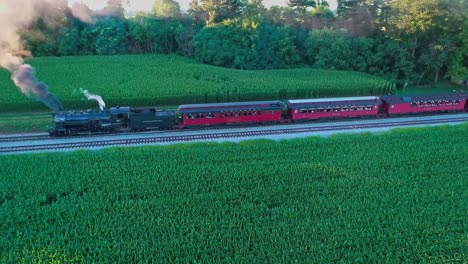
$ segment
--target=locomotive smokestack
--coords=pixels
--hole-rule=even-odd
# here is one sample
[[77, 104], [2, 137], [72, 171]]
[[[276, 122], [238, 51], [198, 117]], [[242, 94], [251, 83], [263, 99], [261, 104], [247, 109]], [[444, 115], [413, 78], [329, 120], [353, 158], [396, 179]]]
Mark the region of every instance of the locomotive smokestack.
[[17, 70], [12, 73], [12, 79], [16, 86], [20, 88], [21, 92], [29, 97], [34, 96], [36, 100], [41, 102], [48, 106], [51, 110], [55, 111], [59, 111], [63, 110], [62, 105], [55, 95], [48, 91], [48, 86], [43, 82], [38, 81], [35, 75], [34, 69], [31, 65], [27, 64], [22, 64]]
[[94, 94], [88, 92], [88, 90], [83, 90], [81, 87], [80, 90], [83, 94], [88, 100], [96, 100], [98, 102], [100, 110], [104, 110], [105, 106], [106, 106], [104, 101], [103, 100], [101, 96]]

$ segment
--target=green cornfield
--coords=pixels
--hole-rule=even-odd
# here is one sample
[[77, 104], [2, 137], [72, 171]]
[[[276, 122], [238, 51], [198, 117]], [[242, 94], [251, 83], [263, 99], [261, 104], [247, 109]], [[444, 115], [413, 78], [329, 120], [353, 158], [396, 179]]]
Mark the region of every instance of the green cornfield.
[[[38, 78], [48, 84], [50, 91], [56, 94], [66, 109], [78, 109], [97, 108], [96, 103], [87, 101], [79, 91], [79, 88], [87, 89], [91, 92], [101, 95], [109, 106], [121, 105], [142, 106], [172, 106], [187, 103], [227, 102], [278, 99], [289, 99], [323, 97], [369, 95], [382, 95], [392, 90], [394, 86], [382, 78], [363, 73], [354, 72], [301, 69], [254, 71], [236, 70], [204, 65], [189, 59], [176, 56], [162, 55], [124, 55], [118, 56], [47, 57], [26, 61], [36, 68]], [[0, 112], [37, 111], [47, 110], [43, 105], [21, 94], [10, 79], [10, 73], [0, 69], [0, 89], [2, 93], [0, 100]]]
[[400, 130], [379, 135], [367, 134], [333, 136], [328, 138], [311, 138], [276, 142], [263, 140], [234, 143], [209, 143], [110, 149], [98, 151], [0, 156], [0, 263], [172, 263], [294, 263], [466, 263], [468, 259], [467, 241], [468, 229], [468, 145], [465, 140], [468, 128], [466, 124], [457, 126]]

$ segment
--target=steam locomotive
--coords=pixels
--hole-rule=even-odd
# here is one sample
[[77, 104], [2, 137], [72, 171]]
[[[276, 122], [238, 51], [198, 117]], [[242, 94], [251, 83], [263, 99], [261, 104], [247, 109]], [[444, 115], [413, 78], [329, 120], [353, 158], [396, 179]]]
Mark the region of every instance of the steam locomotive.
[[386, 117], [398, 115], [438, 112], [468, 112], [468, 95], [464, 93], [452, 93], [448, 94], [408, 96], [393, 96], [393, 95], [378, 97], [373, 96], [330, 98], [308, 99], [280, 101], [263, 101], [203, 104], [187, 104], [179, 106], [177, 112], [170, 110], [158, 110], [154, 108], [113, 107], [105, 111], [72, 111], [53, 114], [55, 127], [49, 132], [51, 136], [58, 136], [139, 131], [170, 129], [182, 129], [188, 127], [221, 126], [235, 124], [256, 124], [306, 121], [337, 118], [376, 117]]
[[153, 108], [112, 107], [107, 111], [98, 111], [90, 110], [77, 112], [73, 111], [53, 114], [55, 126], [49, 133], [52, 136], [79, 135], [83, 134], [104, 133], [109, 133], [139, 131], [174, 128], [175, 124], [175, 120], [174, 111], [157, 110]]

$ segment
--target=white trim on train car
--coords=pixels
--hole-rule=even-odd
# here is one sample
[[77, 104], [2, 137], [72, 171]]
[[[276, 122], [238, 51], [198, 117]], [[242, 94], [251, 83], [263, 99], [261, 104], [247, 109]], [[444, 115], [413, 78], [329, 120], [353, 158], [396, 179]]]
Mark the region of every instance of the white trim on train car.
[[292, 100], [288, 100], [287, 102], [292, 104], [309, 103], [329, 102], [349, 101], [353, 101], [370, 100], [376, 100], [380, 98], [373, 96], [363, 96], [361, 97], [350, 97], [332, 98], [328, 98], [312, 99]]

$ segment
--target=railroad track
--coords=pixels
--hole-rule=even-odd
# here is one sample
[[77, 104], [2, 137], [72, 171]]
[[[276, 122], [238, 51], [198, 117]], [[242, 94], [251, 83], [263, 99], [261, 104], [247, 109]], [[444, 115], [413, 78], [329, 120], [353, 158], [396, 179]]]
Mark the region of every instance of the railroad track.
[[468, 121], [468, 117], [460, 117], [444, 120], [437, 119], [435, 120], [423, 120], [401, 121], [362, 124], [338, 124], [326, 126], [297, 128], [287, 128], [275, 127], [271, 129], [252, 131], [221, 132], [189, 135], [155, 135], [150, 137], [142, 138], [116, 139], [104, 139], [96, 141], [80, 142], [50, 143], [22, 146], [18, 146], [0, 147], [0, 154], [28, 152], [36, 151], [55, 150], [93, 148], [97, 148], [115, 146], [129, 146], [149, 144], [184, 142], [204, 140], [213, 140], [256, 137], [282, 135], [304, 133], [322, 132], [361, 129], [378, 128], [387, 128], [403, 126], [426, 125], [446, 123], [455, 123]]
[[0, 143], [9, 142], [29, 141], [36, 140], [42, 140], [49, 139], [50, 137], [50, 136], [46, 134], [43, 134], [39, 135], [34, 135], [12, 136], [6, 136], [0, 137]]
[[[208, 126], [189, 128], [185, 128], [182, 130], [177, 129], [173, 130], [152, 130], [141, 132], [125, 132], [111, 133], [87, 134], [58, 137], [51, 137], [46, 133], [35, 135], [24, 135], [0, 136], [0, 143], [15, 142], [39, 140], [50, 140], [90, 138], [97, 137], [101, 138], [106, 137], [132, 135], [143, 135], [149, 133], [163, 133], [169, 131], [198, 132], [203, 133], [204, 131], [221, 130], [225, 130], [247, 128], [277, 127], [290, 125], [292, 123], [282, 122], [284, 123], [252, 124], [235, 124], [220, 126]], [[378, 117], [367, 117], [365, 118], [329, 119], [317, 121], [318, 120], [306, 121], [300, 121], [295, 124], [321, 124], [334, 123], [332, 124], [345, 123], [351, 121], [377, 121], [382, 119]], [[437, 116], [451, 115], [453, 113], [446, 113], [444, 114], [438, 114]], [[399, 118], [397, 117], [391, 117], [383, 120], [388, 120], [391, 118]], [[418, 115], [420, 118], [428, 115]], [[405, 117], [411, 117], [410, 115]]]

